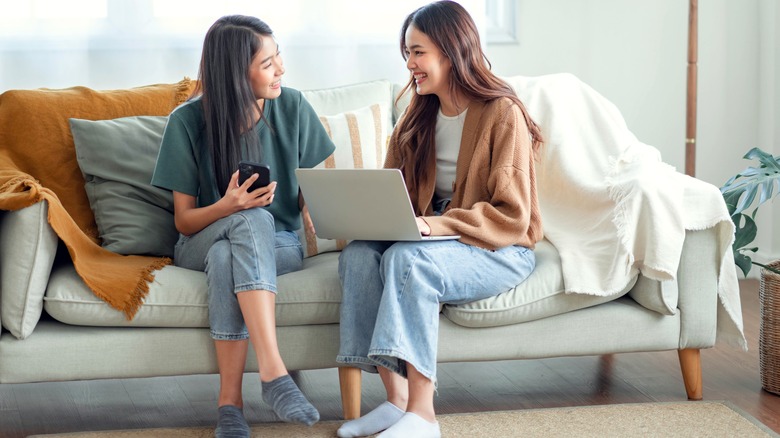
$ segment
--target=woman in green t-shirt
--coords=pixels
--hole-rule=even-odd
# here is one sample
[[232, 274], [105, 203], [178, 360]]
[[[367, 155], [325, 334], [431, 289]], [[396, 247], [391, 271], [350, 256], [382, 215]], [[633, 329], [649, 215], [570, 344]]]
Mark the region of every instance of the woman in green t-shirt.
[[[175, 249], [174, 264], [185, 268], [206, 271], [209, 299], [209, 321], [220, 373], [219, 412], [216, 436], [249, 436], [250, 431], [242, 412], [243, 405], [241, 387], [249, 340], [256, 351], [263, 397], [281, 419], [310, 425], [319, 420], [319, 413], [308, 401], [290, 377], [278, 351], [274, 313], [277, 275], [302, 269], [302, 249], [295, 230], [301, 226], [298, 184], [294, 174], [295, 167], [315, 167], [336, 149], [314, 111], [299, 91], [281, 86], [281, 78], [285, 71], [278, 46], [268, 25], [255, 17], [225, 16], [216, 21], [206, 34], [199, 71], [199, 85], [191, 99], [176, 109], [169, 117], [152, 181], [154, 185], [173, 191], [176, 226], [181, 235]], [[257, 173], [240, 185], [237, 168], [240, 160], [260, 161], [271, 168], [271, 183], [251, 191]]]

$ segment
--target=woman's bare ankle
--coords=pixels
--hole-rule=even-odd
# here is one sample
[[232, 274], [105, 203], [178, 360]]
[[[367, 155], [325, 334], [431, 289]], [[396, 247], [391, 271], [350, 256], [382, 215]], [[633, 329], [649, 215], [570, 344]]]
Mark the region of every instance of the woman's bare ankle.
[[400, 409], [404, 411], [406, 411], [408, 403], [408, 396], [395, 395], [393, 396], [388, 396], [388, 401]]
[[408, 406], [407, 411], [415, 414], [425, 420], [431, 423], [436, 423], [436, 417], [435, 412], [432, 408], [416, 406]]
[[277, 362], [279, 363], [264, 364], [260, 369], [259, 375], [262, 382], [269, 382], [285, 375], [289, 374], [284, 364], [281, 360]]

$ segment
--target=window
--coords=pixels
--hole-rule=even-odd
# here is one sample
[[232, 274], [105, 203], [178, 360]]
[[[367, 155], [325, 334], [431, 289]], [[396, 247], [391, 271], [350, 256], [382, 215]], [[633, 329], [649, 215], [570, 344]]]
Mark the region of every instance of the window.
[[108, 17], [107, 0], [70, 0], [66, 2], [59, 0], [19, 0], [0, 2], [0, 38], [17, 37], [41, 37], [47, 35], [70, 35], [83, 34], [91, 31]]
[[[301, 89], [322, 88], [380, 78], [402, 83], [409, 76], [398, 50], [398, 34], [403, 20], [409, 12], [432, 0], [275, 0], [97, 0], [0, 0], [0, 89], [49, 87], [54, 88], [83, 85], [99, 89], [119, 88], [154, 83], [179, 81], [183, 76], [196, 77], [204, 34], [219, 16], [237, 13], [261, 17], [271, 25], [282, 47], [285, 57], [287, 84]], [[459, 0], [473, 17], [479, 29], [485, 29], [487, 0]]]
[[[0, 49], [13, 50], [26, 50], [46, 47], [46, 41], [65, 36], [75, 39], [87, 39], [102, 48], [121, 41], [123, 46], [135, 44], [144, 45], [152, 38], [156, 45], [200, 45], [204, 33], [214, 20], [223, 15], [237, 13], [258, 16], [269, 23], [286, 44], [336, 44], [344, 42], [367, 44], [395, 42], [401, 22], [409, 12], [431, 0], [328, 0], [288, 0], [284, 2], [255, 0], [127, 0], [15, 0], [0, 2]], [[484, 29], [486, 23], [501, 27], [497, 33], [486, 33], [505, 37], [507, 23], [513, 23], [514, 15], [509, 20], [506, 16], [507, 8], [512, 9], [513, 1], [501, 0], [460, 0], [461, 4], [468, 9], [479, 26]], [[502, 17], [486, 19], [486, 12], [497, 14]]]

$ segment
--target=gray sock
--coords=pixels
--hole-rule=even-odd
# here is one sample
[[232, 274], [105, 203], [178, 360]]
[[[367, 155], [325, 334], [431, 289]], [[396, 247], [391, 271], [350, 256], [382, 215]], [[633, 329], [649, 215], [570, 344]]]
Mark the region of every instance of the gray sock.
[[315, 407], [308, 401], [289, 375], [285, 375], [269, 382], [262, 382], [262, 394], [263, 400], [271, 406], [275, 412], [283, 421], [301, 423], [310, 426], [317, 422], [320, 417], [319, 413]]
[[229, 405], [218, 407], [219, 417], [215, 433], [215, 438], [250, 438], [250, 429], [244, 417], [241, 409], [235, 406]]

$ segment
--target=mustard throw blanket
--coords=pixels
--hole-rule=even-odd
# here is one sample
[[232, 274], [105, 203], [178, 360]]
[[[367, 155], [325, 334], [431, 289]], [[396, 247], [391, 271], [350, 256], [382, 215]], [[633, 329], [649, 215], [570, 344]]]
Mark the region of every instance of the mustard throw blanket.
[[189, 96], [195, 83], [187, 78], [176, 84], [161, 84], [123, 90], [97, 91], [82, 87], [57, 90], [9, 90], [0, 95], [0, 210], [17, 210], [45, 200], [48, 204], [48, 221], [61, 240], [65, 243], [78, 273], [94, 294], [131, 319], [142, 304], [154, 271], [169, 263], [170, 259], [141, 256], [124, 256], [105, 250], [101, 247], [94, 218], [84, 188], [85, 182], [77, 162], [74, 144], [68, 122], [69, 118], [102, 120], [141, 115], [166, 115]]

